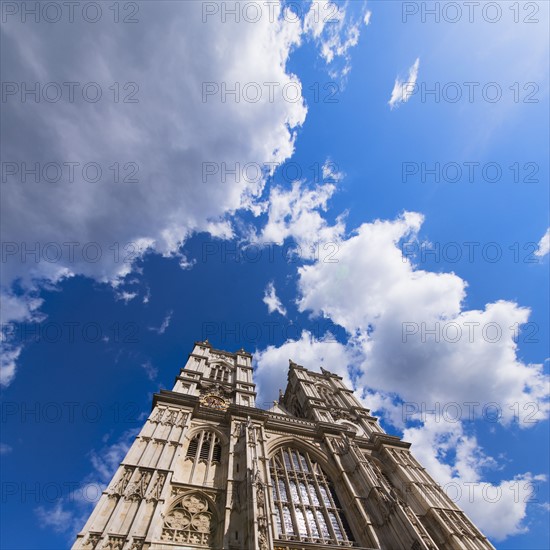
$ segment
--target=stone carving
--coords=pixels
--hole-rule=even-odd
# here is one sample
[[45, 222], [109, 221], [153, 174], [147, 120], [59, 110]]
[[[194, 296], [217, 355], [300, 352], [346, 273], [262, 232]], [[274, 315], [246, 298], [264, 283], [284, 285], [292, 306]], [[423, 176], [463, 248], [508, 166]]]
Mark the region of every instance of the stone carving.
[[161, 422], [166, 409], [165, 407], [158, 407], [156, 412], [154, 416], [151, 418], [151, 422], [157, 423]]
[[228, 362], [228, 358], [227, 356], [212, 352], [210, 354], [210, 359], [213, 360], [222, 360], [220, 361]]
[[159, 473], [155, 481], [152, 485], [147, 494], [147, 501], [155, 501], [160, 499], [166, 476], [164, 473]]
[[384, 519], [384, 523], [388, 521], [390, 516], [395, 510], [397, 502], [395, 498], [389, 494], [382, 490], [376, 488], [378, 494], [380, 510]]
[[129, 482], [133, 472], [133, 468], [128, 468], [126, 467], [121, 478], [114, 486], [111, 491], [112, 496], [119, 495], [117, 496], [122, 496]]
[[330, 409], [330, 413], [336, 421], [337, 420], [341, 419], [353, 422], [357, 419], [356, 418], [355, 415], [343, 409], [333, 407], [331, 408]]
[[178, 426], [184, 426], [187, 416], [183, 411], [166, 409], [166, 408], [160, 409], [152, 420], [163, 425]]
[[210, 545], [211, 533], [213, 529], [213, 516], [209, 509], [207, 500], [203, 496], [196, 494], [192, 494], [184, 497], [166, 516], [161, 537], [163, 541], [170, 541], [188, 544], [194, 544], [204, 546]]
[[256, 470], [255, 477], [256, 499], [256, 507], [258, 530], [258, 538], [259, 550], [268, 550], [269, 547], [268, 542], [268, 533], [267, 535], [268, 524], [266, 510], [265, 490], [265, 486], [261, 479], [259, 470]]
[[138, 470], [137, 474], [135, 479], [129, 483], [124, 494], [127, 499], [132, 500], [136, 500], [141, 499], [145, 497], [145, 492], [152, 475], [151, 472], [145, 472]]
[[256, 435], [257, 433], [256, 428], [249, 417], [248, 416], [246, 424], [246, 428], [248, 433], [248, 442], [249, 446], [254, 447], [256, 446]]
[[111, 535], [110, 537], [109, 535], [107, 542], [104, 547], [105, 550], [122, 550], [125, 542], [125, 537], [119, 536], [115, 536]]
[[133, 539], [132, 543], [129, 549], [130, 550], [142, 550], [143, 548], [144, 543], [144, 539]]
[[170, 425], [174, 425], [176, 424], [179, 413], [178, 411], [170, 410], [168, 410], [166, 416], [165, 414], [165, 418], [161, 421], [161, 424]]
[[95, 550], [99, 543], [100, 542], [101, 534], [98, 534], [90, 533], [87, 540], [83, 543], [82, 548], [86, 550]]

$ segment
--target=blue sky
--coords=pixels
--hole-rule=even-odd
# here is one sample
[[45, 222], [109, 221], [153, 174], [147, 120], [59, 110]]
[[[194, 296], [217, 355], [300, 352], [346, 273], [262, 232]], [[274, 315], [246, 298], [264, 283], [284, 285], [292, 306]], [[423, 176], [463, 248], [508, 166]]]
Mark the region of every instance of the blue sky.
[[[1, 446], [2, 504], [0, 546], [7, 549], [67, 548], [149, 412], [153, 392], [171, 386], [194, 341], [207, 337], [217, 348], [254, 352], [259, 407], [268, 405], [285, 385], [289, 357], [311, 369], [323, 366], [344, 376], [389, 432], [403, 436], [432, 475], [467, 512], [500, 550], [550, 548], [548, 529], [548, 75], [548, 5], [541, 2], [495, 2], [457, 11], [454, 3], [368, 1], [285, 5], [241, 13], [239, 22], [223, 10], [233, 3], [116, 2], [118, 13], [103, 3], [101, 13], [66, 12], [27, 14], [18, 2], [2, 7], [2, 324], [3, 336]], [[40, 174], [21, 175], [38, 162]], [[38, 97], [22, 92], [38, 83]], [[240, 95], [222, 95], [239, 83]], [[38, 243], [38, 258], [26, 253]]]

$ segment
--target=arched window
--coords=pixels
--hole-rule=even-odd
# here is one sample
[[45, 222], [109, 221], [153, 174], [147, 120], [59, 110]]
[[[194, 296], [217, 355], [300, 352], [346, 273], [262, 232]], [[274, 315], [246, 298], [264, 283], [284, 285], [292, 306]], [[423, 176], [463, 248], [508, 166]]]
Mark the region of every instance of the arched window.
[[186, 455], [186, 458], [198, 462], [203, 461], [208, 463], [221, 462], [221, 444], [217, 436], [211, 432], [207, 431], [201, 431], [194, 436], [189, 443]]
[[278, 450], [270, 461], [270, 472], [276, 516], [276, 538], [283, 540], [295, 540], [352, 546], [353, 538], [332, 485], [321, 467], [305, 452], [286, 447]]
[[209, 509], [209, 504], [206, 498], [199, 494], [195, 493], [184, 497], [180, 502], [178, 502], [166, 516], [161, 537], [163, 541], [169, 541], [206, 547], [210, 547], [213, 531], [215, 525], [213, 512]]
[[217, 365], [212, 366], [210, 373], [210, 378], [219, 382], [228, 382], [230, 377], [230, 370], [227, 366], [219, 364], [215, 364]]

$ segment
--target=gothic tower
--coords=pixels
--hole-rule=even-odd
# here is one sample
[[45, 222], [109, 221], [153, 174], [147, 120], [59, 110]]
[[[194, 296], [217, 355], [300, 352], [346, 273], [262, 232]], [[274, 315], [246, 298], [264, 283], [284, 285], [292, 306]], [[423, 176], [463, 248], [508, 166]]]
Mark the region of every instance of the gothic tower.
[[241, 349], [235, 353], [216, 350], [206, 341], [196, 343], [172, 390], [155, 394], [151, 414], [73, 545], [73, 550], [171, 550], [194, 549], [253, 550], [301, 550], [349, 547], [358, 550], [486, 550], [494, 548], [459, 508], [447, 496], [409, 452], [409, 444], [385, 432], [337, 375], [323, 369], [318, 374], [290, 361], [287, 389], [268, 411], [256, 407], [250, 354]]

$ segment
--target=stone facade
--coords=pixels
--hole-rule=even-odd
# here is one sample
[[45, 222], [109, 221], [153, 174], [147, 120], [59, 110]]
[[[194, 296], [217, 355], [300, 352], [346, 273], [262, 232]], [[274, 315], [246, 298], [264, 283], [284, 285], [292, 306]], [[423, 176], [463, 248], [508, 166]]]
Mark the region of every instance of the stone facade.
[[318, 374], [290, 361], [287, 389], [268, 411], [256, 407], [250, 354], [243, 350], [233, 353], [216, 350], [207, 342], [197, 342], [172, 391], [164, 390], [154, 396], [153, 410], [74, 544], [72, 550], [170, 550], [202, 548], [233, 550], [301, 550], [323, 548], [343, 548], [397, 550], [478, 550], [494, 548], [466, 516], [436, 484], [409, 451], [409, 444], [385, 433], [338, 376], [323, 369]]

